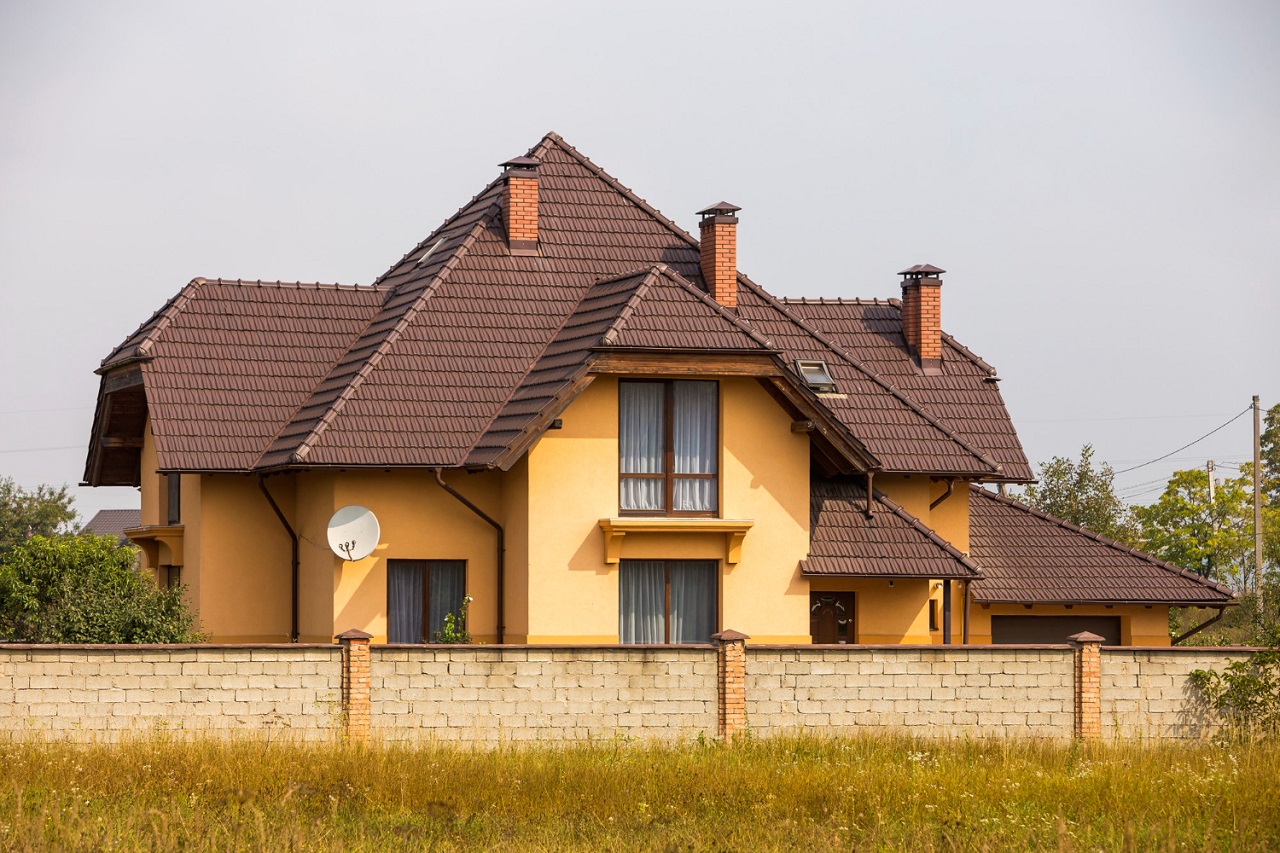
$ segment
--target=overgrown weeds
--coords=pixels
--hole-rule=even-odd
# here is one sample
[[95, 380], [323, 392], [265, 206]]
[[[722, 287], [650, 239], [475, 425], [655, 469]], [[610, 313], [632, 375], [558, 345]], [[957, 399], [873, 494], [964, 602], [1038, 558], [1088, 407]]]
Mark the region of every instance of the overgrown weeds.
[[562, 746], [509, 746], [481, 750], [433, 745], [372, 747], [151, 739], [118, 745], [0, 743], [0, 847], [11, 850], [401, 850], [846, 850], [850, 849], [1263, 850], [1280, 848], [1280, 815], [1271, 790], [1280, 774], [1280, 747], [1273, 743], [1083, 745], [1033, 742], [937, 742], [898, 737], [828, 739], [799, 736], [721, 745], [693, 742], [672, 746], [609, 742]]

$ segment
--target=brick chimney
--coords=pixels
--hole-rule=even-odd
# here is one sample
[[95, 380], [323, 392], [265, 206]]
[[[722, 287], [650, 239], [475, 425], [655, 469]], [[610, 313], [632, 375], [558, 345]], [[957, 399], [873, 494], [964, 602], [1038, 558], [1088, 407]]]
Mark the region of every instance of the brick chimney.
[[723, 201], [698, 212], [702, 218], [700, 222], [700, 257], [702, 277], [709, 293], [725, 308], [736, 308], [737, 286], [736, 251], [736, 229], [738, 222], [736, 212], [741, 208]]
[[538, 179], [537, 169], [541, 162], [536, 158], [521, 156], [500, 164], [504, 169], [504, 182], [502, 215], [506, 227], [510, 254], [517, 256], [536, 256], [538, 252]]
[[941, 338], [941, 274], [946, 271], [929, 264], [918, 264], [900, 272], [903, 277], [902, 288], [902, 319], [904, 336], [909, 350], [916, 358], [926, 374], [936, 374], [941, 372], [942, 343]]

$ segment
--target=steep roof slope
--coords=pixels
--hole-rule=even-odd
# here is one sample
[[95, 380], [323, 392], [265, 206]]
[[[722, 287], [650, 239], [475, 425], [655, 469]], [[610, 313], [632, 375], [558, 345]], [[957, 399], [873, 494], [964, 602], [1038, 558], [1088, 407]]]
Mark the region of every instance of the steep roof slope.
[[897, 300], [783, 300], [789, 309], [862, 359], [877, 374], [898, 388], [967, 442], [999, 462], [1003, 479], [1026, 482], [1034, 478], [1000, 393], [994, 369], [950, 337], [944, 334], [940, 376], [926, 375], [910, 356], [902, 330], [901, 307]]
[[[704, 294], [697, 241], [551, 133], [528, 153], [538, 160], [539, 254], [511, 255], [501, 213], [502, 183], [499, 177], [400, 260], [330, 325], [311, 321], [309, 345], [289, 338], [285, 355], [275, 355], [259, 337], [273, 330], [291, 332], [307, 312], [296, 305], [263, 301], [254, 322], [193, 345], [225, 350], [234, 362], [243, 355], [278, 373], [277, 361], [306, 361], [307, 368], [288, 368], [287, 388], [262, 381], [256, 408], [249, 381], [237, 385], [229, 375], [211, 382], [188, 350], [164, 346], [172, 324], [190, 324], [189, 303], [201, 295], [199, 281], [183, 291], [108, 357], [107, 368], [142, 361], [163, 466], [207, 470], [267, 470], [296, 467], [507, 465], [555, 406], [563, 406], [580, 387], [565, 360], [608, 348], [677, 351], [739, 349], [772, 353], [816, 411], [830, 413], [832, 428], [881, 470], [979, 478], [1017, 479], [1029, 474], [1020, 455], [997, 395], [970, 423], [952, 405], [955, 388], [910, 385], [895, 359], [868, 360], [857, 335], [821, 329], [798, 307], [783, 304], [740, 274], [738, 311], [728, 312]], [[584, 328], [568, 321], [594, 284], [639, 273], [648, 275], [644, 298], [591, 303], [595, 312], [611, 307], [622, 313], [590, 348], [556, 336]], [[794, 373], [797, 357], [827, 360], [841, 393], [815, 396]], [[213, 417], [202, 427], [200, 406], [212, 406]], [[965, 378], [965, 394], [987, 400], [969, 386], [977, 374]], [[244, 423], [228, 425], [234, 410]]]
[[377, 309], [387, 294], [379, 288], [313, 284], [195, 279], [104, 361], [103, 370], [140, 360], [160, 469], [176, 470], [244, 470], [251, 467], [261, 451]]
[[985, 603], [1068, 603], [1204, 605], [1224, 605], [1235, 601], [1229, 588], [974, 485], [970, 495], [970, 555], [983, 571], [984, 579], [974, 585], [974, 600]]
[[811, 514], [810, 553], [801, 566], [803, 574], [818, 576], [977, 579], [981, 574], [975, 563], [882, 493], [873, 491], [874, 507], [871, 517], [866, 516], [866, 487], [856, 479], [813, 480], [811, 487]]
[[596, 352], [605, 350], [694, 348], [708, 351], [771, 352], [771, 345], [704, 292], [663, 264], [592, 284], [479, 439], [466, 460], [468, 465], [498, 465], [504, 468], [522, 453], [543, 422], [559, 413], [585, 382]]
[[466, 235], [439, 249], [428, 268], [415, 269], [413, 252], [379, 280], [395, 289], [380, 315], [340, 361], [264, 457], [262, 464], [458, 466], [584, 293], [597, 279], [664, 262], [682, 275], [698, 276], [699, 255], [689, 239], [553, 134], [529, 152], [539, 160], [539, 257], [511, 256], [500, 216], [501, 187], [498, 181], [440, 230], [440, 234]]

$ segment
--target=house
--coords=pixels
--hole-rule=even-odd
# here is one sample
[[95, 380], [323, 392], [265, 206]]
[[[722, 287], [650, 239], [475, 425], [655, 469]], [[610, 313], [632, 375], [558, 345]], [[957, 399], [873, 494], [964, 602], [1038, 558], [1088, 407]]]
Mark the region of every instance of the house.
[[[763, 643], [970, 643], [1059, 641], [1085, 627], [1123, 644], [1167, 645], [1169, 606], [1229, 606], [1230, 590], [992, 494], [987, 487], [1033, 480], [991, 367], [941, 330], [942, 269], [925, 264], [902, 271], [901, 300], [783, 300], [736, 271], [737, 206], [722, 202], [703, 210], [695, 239], [558, 137], [550, 133], [369, 286], [194, 279], [103, 360], [85, 483], [141, 486], [142, 519], [128, 534], [161, 584], [182, 583], [206, 630], [218, 641], [327, 640], [353, 627], [390, 643], [428, 640], [469, 595], [468, 627], [477, 640], [493, 643], [687, 643], [731, 627]], [[377, 548], [364, 560], [343, 560], [327, 547], [327, 525], [336, 510], [353, 505], [369, 508], [381, 524]]]
[[104, 509], [98, 511], [85, 525], [82, 532], [86, 534], [102, 536], [111, 536], [117, 539], [121, 545], [127, 545], [130, 541], [123, 531], [141, 526], [141, 515], [138, 509]]

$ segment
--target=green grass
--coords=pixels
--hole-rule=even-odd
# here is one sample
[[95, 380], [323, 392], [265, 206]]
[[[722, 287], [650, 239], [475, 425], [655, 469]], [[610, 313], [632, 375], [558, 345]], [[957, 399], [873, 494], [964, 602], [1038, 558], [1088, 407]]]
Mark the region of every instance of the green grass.
[[152, 739], [120, 745], [0, 743], [0, 848], [12, 850], [685, 850], [1174, 850], [1280, 850], [1280, 747], [1277, 743], [1062, 745], [1027, 742], [935, 742], [899, 738], [820, 739], [811, 737], [669, 747], [608, 742], [574, 746], [498, 748], [308, 746], [245, 740], [230, 743]]

